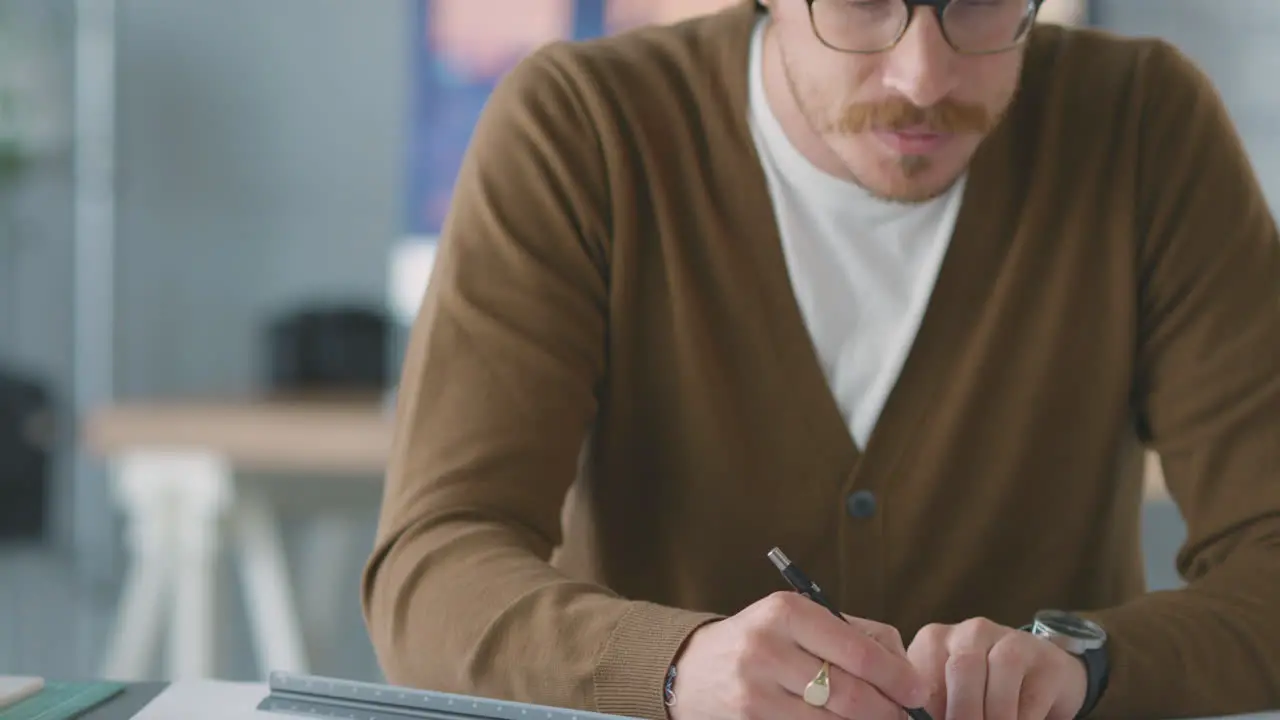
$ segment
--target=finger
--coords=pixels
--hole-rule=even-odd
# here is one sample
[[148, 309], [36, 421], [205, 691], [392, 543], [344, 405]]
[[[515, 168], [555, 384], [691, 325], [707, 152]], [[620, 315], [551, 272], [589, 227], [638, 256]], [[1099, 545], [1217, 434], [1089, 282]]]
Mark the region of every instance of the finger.
[[949, 653], [947, 646], [950, 628], [939, 624], [933, 624], [921, 629], [916, 635], [907, 651], [908, 658], [929, 687], [929, 696], [921, 706], [934, 718], [943, 718], [947, 703], [947, 688], [945, 676], [945, 667]]
[[948, 658], [946, 667], [947, 697], [947, 717], [982, 717], [985, 707], [985, 697], [988, 674], [988, 656], [994, 646], [1011, 631], [983, 618], [975, 618], [955, 626], [948, 638]]
[[901, 656], [906, 657], [906, 650], [900, 634], [897, 629], [892, 626], [848, 615], [843, 615], [848, 622], [878, 642], [887, 649]]
[[945, 673], [947, 691], [946, 718], [983, 718], [987, 677], [987, 662], [986, 653], [965, 650], [957, 653], [951, 653], [947, 659]]
[[1036, 652], [1025, 641], [1031, 638], [1010, 633], [995, 643], [987, 657], [987, 673], [985, 706], [986, 710], [985, 720], [1018, 720], [1019, 705], [1023, 682]]
[[[825, 708], [837, 717], [849, 720], [901, 720], [902, 709], [871, 684], [844, 671], [837, 666], [830, 666], [828, 673], [828, 683], [830, 695]], [[783, 680], [783, 686], [788, 692], [802, 698], [806, 687], [821, 671], [822, 661], [805, 653], [807, 661], [793, 665]]]
[[1045, 720], [1049, 717], [1055, 703], [1057, 695], [1053, 686], [1043, 677], [1032, 673], [1025, 678], [1021, 686], [1019, 701], [1018, 720]]
[[836, 715], [826, 708], [815, 707], [807, 704], [799, 697], [780, 690], [775, 686], [769, 691], [745, 699], [737, 710], [735, 717], [750, 718], [795, 718], [799, 720], [849, 720]]
[[843, 622], [816, 604], [809, 601], [810, 609], [800, 609], [792, 620], [791, 627], [793, 638], [799, 646], [812, 655], [827, 659], [847, 673], [870, 683], [899, 706], [917, 707], [928, 691], [916, 670], [906, 658], [893, 652], [855, 627]]

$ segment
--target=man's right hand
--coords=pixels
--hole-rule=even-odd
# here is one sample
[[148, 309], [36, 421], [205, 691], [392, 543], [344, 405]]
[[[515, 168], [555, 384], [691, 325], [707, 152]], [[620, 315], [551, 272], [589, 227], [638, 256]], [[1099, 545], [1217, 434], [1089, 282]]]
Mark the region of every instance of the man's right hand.
[[[780, 592], [759, 601], [734, 616], [702, 627], [691, 635], [676, 662], [675, 701], [668, 709], [672, 720], [836, 720], [902, 720], [904, 707], [922, 707], [931, 693], [924, 680], [908, 660], [899, 633], [890, 626], [851, 617], [846, 624], [818, 604], [795, 592]], [[817, 676], [825, 659], [830, 665], [828, 702], [821, 708], [808, 705], [802, 698], [806, 685]]]

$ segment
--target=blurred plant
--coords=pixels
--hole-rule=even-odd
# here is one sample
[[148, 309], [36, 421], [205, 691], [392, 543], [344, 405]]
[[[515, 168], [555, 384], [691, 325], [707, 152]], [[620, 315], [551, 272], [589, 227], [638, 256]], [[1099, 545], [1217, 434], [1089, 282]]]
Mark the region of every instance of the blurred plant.
[[10, 178], [19, 173], [33, 156], [51, 151], [64, 142], [66, 137], [63, 109], [58, 107], [57, 96], [52, 69], [58, 43], [52, 31], [50, 7], [37, 0], [0, 0], [0, 182]]

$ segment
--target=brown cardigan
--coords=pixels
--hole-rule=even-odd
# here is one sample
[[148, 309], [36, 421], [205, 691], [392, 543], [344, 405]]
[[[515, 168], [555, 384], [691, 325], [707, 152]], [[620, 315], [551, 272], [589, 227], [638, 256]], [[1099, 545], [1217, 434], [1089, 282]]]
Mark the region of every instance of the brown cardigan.
[[[868, 446], [856, 447], [833, 401], [791, 291], [768, 194], [747, 124], [747, 57], [754, 12], [747, 3], [706, 19], [539, 51], [501, 83], [476, 131], [404, 368], [395, 444], [377, 543], [364, 577], [363, 602], [376, 651], [390, 682], [660, 719], [663, 673], [691, 629], [785, 587], [764, 553], [778, 544], [823, 584], [844, 612], [894, 624], [908, 641], [921, 625], [984, 616], [1015, 627], [1045, 606], [1094, 611], [1112, 635], [1112, 682], [1097, 716], [1134, 719], [1225, 713], [1280, 706], [1280, 246], [1274, 221], [1222, 105], [1205, 78], [1166, 43], [1046, 26], [1034, 31], [1019, 100], [975, 159], [961, 216], [917, 340]], [[1188, 588], [1146, 595], [1139, 536], [1143, 445], [1157, 450], [1190, 533], [1178, 561]]]

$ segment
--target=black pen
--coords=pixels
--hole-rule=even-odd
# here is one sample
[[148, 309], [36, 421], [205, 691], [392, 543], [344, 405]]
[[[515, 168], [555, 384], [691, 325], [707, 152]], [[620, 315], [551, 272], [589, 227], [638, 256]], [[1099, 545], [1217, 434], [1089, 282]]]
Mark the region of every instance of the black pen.
[[[848, 619], [843, 616], [826, 597], [817, 583], [808, 578], [780, 549], [775, 547], [768, 552], [768, 557], [795, 591], [807, 597], [825, 608], [838, 618], [847, 623]], [[923, 709], [903, 708], [913, 720], [932, 720], [930, 714]]]

